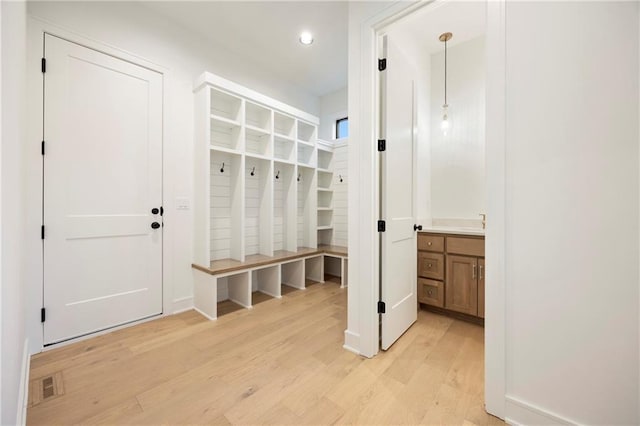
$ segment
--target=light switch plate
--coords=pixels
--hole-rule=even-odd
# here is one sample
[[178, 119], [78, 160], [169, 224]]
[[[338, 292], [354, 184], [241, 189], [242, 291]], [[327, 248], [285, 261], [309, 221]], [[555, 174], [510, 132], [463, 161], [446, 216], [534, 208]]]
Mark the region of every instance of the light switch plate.
[[188, 198], [186, 197], [177, 197], [176, 200], [176, 210], [189, 210], [190, 208], [190, 203]]

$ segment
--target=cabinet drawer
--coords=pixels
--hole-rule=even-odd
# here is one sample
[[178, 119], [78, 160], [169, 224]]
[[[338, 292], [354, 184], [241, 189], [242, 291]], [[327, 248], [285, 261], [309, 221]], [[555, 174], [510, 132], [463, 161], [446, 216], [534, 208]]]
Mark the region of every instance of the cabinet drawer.
[[418, 252], [418, 275], [425, 278], [444, 279], [444, 272], [445, 268], [444, 261], [444, 255], [435, 253], [423, 252]]
[[484, 239], [478, 238], [452, 237], [450, 235], [447, 239], [447, 253], [484, 257], [485, 253], [485, 244]]
[[424, 250], [438, 252], [444, 252], [444, 236], [439, 236], [427, 234], [418, 234], [418, 250]]
[[419, 302], [430, 305], [440, 307], [444, 307], [444, 282], [420, 278], [418, 280], [418, 298]]

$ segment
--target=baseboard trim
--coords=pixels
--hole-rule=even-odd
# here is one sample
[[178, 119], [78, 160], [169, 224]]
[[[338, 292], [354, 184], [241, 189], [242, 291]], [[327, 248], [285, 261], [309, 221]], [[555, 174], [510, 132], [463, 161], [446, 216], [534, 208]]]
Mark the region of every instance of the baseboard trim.
[[196, 307], [192, 308], [197, 312], [204, 316], [206, 318], [212, 321], [214, 321], [218, 319], [213, 317], [212, 317], [208, 315], [201, 310]]
[[190, 310], [194, 309], [193, 296], [185, 297], [173, 300], [173, 306], [172, 313], [175, 314], [181, 313]]
[[514, 426], [535, 424], [538, 425], [577, 425], [580, 423], [572, 420], [552, 412], [545, 410], [540, 407], [522, 400], [516, 397], [507, 395], [505, 398], [506, 404], [506, 409], [505, 422]]
[[356, 348], [360, 348], [360, 335], [352, 332], [346, 329], [344, 333], [345, 338], [345, 342], [343, 348], [347, 350], [356, 354], [360, 355], [360, 351]]
[[22, 426], [26, 424], [26, 419], [28, 400], [29, 379], [30, 365], [30, 360], [28, 338], [26, 338], [24, 343], [20, 387], [18, 397], [18, 402], [16, 424]]

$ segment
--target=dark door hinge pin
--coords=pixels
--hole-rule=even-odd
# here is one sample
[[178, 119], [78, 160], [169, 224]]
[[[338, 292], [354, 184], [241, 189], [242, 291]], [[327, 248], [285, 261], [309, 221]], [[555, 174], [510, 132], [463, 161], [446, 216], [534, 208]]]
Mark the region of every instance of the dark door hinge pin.
[[46, 73], [46, 58], [43, 57], [41, 60], [41, 71], [42, 73]]
[[386, 58], [380, 58], [382, 59], [378, 59], [378, 69], [379, 71], [383, 71], [386, 70], [387, 62]]

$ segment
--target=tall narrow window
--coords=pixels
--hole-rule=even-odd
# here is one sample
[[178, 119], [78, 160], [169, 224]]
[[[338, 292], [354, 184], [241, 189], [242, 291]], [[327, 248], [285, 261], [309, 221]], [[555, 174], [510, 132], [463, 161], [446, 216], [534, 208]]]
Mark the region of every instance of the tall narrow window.
[[348, 121], [348, 117], [346, 117], [336, 120], [336, 139], [339, 139], [348, 137], [349, 130]]

